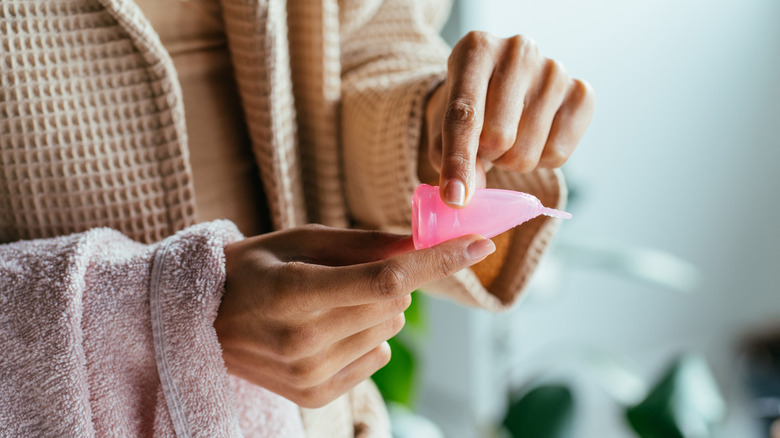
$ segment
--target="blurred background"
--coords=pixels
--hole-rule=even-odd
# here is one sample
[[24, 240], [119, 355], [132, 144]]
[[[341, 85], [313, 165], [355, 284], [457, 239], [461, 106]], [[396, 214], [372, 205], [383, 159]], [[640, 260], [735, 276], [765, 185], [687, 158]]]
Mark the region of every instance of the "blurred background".
[[772, 385], [753, 377], [754, 370], [774, 360], [764, 341], [780, 331], [780, 123], [780, 2], [776, 0], [590, 0], [457, 0], [442, 36], [452, 45], [469, 30], [483, 30], [505, 37], [520, 33], [535, 38], [543, 55], [562, 61], [570, 75], [585, 79], [595, 87], [598, 101], [592, 126], [564, 170], [572, 190], [569, 209], [575, 217], [563, 224], [554, 248], [548, 253], [523, 301], [510, 314], [494, 315], [427, 298], [424, 311], [425, 335], [415, 337], [414, 411], [433, 421], [447, 438], [494, 436], [506, 414], [511, 397], [546, 382], [564, 385], [570, 393], [569, 437], [637, 437], [627, 420], [626, 409], [642, 402], [665, 373], [680, 372], [679, 360], [707, 365], [691, 388], [715, 388], [697, 408], [712, 428], [670, 436], [768, 437], [767, 417], [780, 415], [777, 394], [756, 394]]

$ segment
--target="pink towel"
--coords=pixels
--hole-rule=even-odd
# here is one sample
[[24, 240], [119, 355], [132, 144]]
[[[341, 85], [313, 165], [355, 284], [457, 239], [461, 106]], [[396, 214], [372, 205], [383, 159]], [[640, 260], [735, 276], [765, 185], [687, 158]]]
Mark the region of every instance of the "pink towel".
[[232, 222], [217, 221], [193, 226], [155, 245], [141, 245], [110, 229], [99, 229], [52, 239], [24, 241], [0, 245], [0, 431], [8, 436], [143, 436], [214, 437], [233, 436], [288, 437], [304, 436], [298, 407], [289, 400], [227, 374], [213, 325], [224, 288], [224, 245], [242, 237]]

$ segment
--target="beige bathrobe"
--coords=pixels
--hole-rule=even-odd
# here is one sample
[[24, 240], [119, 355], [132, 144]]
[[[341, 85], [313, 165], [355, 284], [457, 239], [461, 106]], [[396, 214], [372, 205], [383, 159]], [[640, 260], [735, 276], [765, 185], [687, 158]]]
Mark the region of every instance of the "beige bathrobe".
[[[181, 93], [173, 66], [153, 29], [131, 0], [4, 0], [0, 5], [0, 242], [12, 244], [22, 239], [42, 239], [106, 226], [147, 245], [194, 225], [196, 215]], [[417, 184], [416, 161], [425, 97], [444, 77], [448, 47], [436, 36], [450, 5], [436, 0], [223, 0], [223, 13], [244, 112], [275, 229], [283, 229], [311, 222], [409, 232], [410, 195]], [[528, 280], [558, 224], [549, 218], [538, 218], [496, 239], [499, 250], [484, 263], [425, 289], [469, 305], [498, 311], [511, 305]], [[562, 208], [566, 190], [558, 171], [539, 170], [523, 176], [493, 169], [488, 176], [488, 185], [531, 192], [547, 206]], [[325, 436], [350, 436], [361, 418], [375, 418], [359, 412], [363, 395], [343, 397], [322, 410], [304, 411], [304, 426]], [[381, 411], [374, 420], [384, 421]]]

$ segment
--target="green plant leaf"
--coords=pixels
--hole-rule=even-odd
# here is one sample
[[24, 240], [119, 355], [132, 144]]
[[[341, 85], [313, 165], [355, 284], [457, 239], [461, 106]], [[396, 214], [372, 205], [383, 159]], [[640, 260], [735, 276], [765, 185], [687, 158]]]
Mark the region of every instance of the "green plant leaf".
[[503, 421], [503, 425], [513, 438], [559, 438], [569, 436], [574, 412], [574, 401], [571, 391], [567, 386], [559, 384], [548, 384], [535, 387], [520, 397], [512, 399], [507, 414]]
[[724, 416], [725, 404], [704, 359], [697, 355], [687, 354], [676, 359], [644, 400], [637, 405], [626, 409], [626, 416], [633, 430], [642, 438], [698, 438], [712, 436], [711, 428]]
[[388, 340], [392, 353], [392, 357], [390, 361], [387, 365], [376, 372], [372, 377], [384, 399], [404, 405], [412, 407], [413, 390], [416, 379], [416, 357], [412, 350], [399, 338], [395, 337]]

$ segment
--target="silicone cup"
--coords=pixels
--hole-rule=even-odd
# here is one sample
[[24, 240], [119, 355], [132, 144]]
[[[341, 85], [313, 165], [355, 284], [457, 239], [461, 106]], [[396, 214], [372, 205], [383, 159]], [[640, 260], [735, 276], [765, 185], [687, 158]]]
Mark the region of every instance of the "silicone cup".
[[412, 224], [414, 245], [416, 249], [427, 248], [450, 239], [471, 234], [478, 234], [490, 238], [531, 219], [541, 215], [567, 219], [571, 218], [571, 214], [560, 210], [544, 207], [537, 198], [527, 193], [496, 189], [477, 189], [469, 205], [461, 209], [454, 209], [444, 204], [439, 195], [439, 187], [421, 184], [416, 189], [412, 198]]

